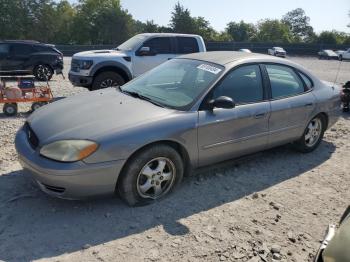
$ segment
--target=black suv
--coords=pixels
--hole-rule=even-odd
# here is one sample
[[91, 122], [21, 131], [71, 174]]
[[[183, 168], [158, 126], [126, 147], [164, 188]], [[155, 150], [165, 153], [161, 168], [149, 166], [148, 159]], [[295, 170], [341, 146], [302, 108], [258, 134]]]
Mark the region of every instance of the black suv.
[[18, 75], [33, 74], [37, 79], [42, 81], [51, 79], [55, 71], [57, 73], [61, 73], [63, 69], [63, 54], [52, 45], [45, 44], [34, 41], [0, 41], [0, 75]]

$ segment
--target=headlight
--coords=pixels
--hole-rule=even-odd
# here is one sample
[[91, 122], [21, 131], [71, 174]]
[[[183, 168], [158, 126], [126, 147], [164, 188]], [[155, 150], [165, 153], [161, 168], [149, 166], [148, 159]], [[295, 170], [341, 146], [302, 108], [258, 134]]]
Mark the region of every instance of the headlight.
[[68, 162], [73, 162], [81, 160], [87, 157], [96, 151], [98, 147], [98, 144], [94, 142], [86, 140], [64, 140], [60, 141], [57, 141], [44, 146], [40, 149], [40, 154], [46, 157], [57, 161]]
[[93, 64], [93, 61], [91, 60], [81, 60], [80, 63], [80, 69], [81, 69], [85, 70], [90, 69]]

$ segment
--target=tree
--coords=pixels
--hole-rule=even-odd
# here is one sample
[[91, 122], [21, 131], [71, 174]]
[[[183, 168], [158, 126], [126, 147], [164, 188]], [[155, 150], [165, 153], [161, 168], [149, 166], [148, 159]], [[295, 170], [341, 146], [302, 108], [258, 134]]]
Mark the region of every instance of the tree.
[[77, 12], [74, 22], [74, 30], [73, 34], [76, 42], [84, 44], [117, 44], [122, 42], [131, 37], [134, 23], [131, 15], [127, 11], [122, 9], [120, 4], [120, 0], [80, 0], [77, 8], [76, 6]]
[[253, 24], [247, 23], [243, 22], [245, 21], [240, 21], [239, 23], [233, 22], [228, 23], [226, 29], [227, 34], [229, 34], [234, 41], [240, 42], [244, 42], [249, 41], [255, 37], [257, 32], [256, 28]]
[[331, 31], [324, 31], [322, 32], [321, 32], [318, 38], [318, 42], [324, 44], [337, 44], [337, 38], [335, 33]]
[[297, 42], [303, 41], [308, 39], [312, 37], [314, 33], [313, 27], [311, 26], [310, 25], [310, 18], [306, 15], [304, 10], [300, 8], [298, 8], [291, 11], [284, 15], [281, 21], [286, 24], [289, 28], [294, 38], [293, 40]]
[[202, 36], [206, 40], [211, 40], [215, 37], [217, 32], [211, 27], [209, 22], [203, 17], [192, 17], [189, 10], [183, 6], [179, 2], [175, 5], [169, 25], [173, 32], [180, 33], [194, 34], [198, 34]]
[[278, 20], [274, 20], [266, 19], [267, 20], [263, 20], [258, 23], [258, 31], [257, 36], [255, 40], [263, 42], [289, 43], [292, 42], [292, 35], [288, 26]]

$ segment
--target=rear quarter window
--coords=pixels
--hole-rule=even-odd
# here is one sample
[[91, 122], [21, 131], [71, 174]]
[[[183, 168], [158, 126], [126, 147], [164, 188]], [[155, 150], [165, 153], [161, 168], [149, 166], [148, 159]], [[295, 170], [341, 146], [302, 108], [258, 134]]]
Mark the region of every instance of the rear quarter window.
[[196, 39], [192, 37], [177, 37], [177, 42], [178, 50], [177, 50], [179, 54], [184, 54], [200, 52], [199, 51], [198, 43]]
[[300, 77], [302, 78], [306, 86], [307, 91], [308, 90], [311, 90], [313, 87], [313, 83], [310, 78], [303, 73], [301, 72], [299, 72]]

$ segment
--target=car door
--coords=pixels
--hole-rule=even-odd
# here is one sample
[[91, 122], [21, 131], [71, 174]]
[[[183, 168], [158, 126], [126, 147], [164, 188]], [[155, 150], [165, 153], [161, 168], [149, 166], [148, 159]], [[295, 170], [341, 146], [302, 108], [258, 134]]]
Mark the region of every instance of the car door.
[[[174, 43], [174, 39], [171, 37], [155, 37], [145, 41], [141, 47], [136, 51], [135, 56], [133, 63], [133, 71], [135, 77], [140, 75], [161, 64], [175, 57], [176, 53]], [[149, 50], [148, 52], [142, 51], [143, 48], [148, 48]]]
[[9, 44], [5, 43], [0, 43], [0, 71], [7, 71], [8, 69], [7, 61], [9, 54]]
[[[199, 165], [205, 165], [257, 151], [263, 149], [267, 146], [268, 138], [268, 120], [270, 112], [270, 103], [265, 100], [265, 93], [259, 65], [253, 64], [241, 66], [231, 71], [224, 76], [222, 81], [216, 86], [204, 101], [200, 111], [199, 110], [198, 129]], [[231, 109], [226, 109], [214, 108], [213, 110], [205, 109], [205, 104], [208, 100], [217, 98], [221, 96], [227, 96], [232, 98], [237, 105]]]
[[299, 138], [303, 133], [311, 114], [315, 107], [316, 100], [310, 89], [306, 85], [305, 81], [311, 81], [307, 76], [288, 66], [279, 64], [265, 64], [266, 73], [270, 82], [271, 94], [271, 114], [269, 120], [269, 146], [274, 146], [293, 141]]
[[34, 50], [32, 46], [33, 45], [21, 43], [15, 43], [10, 46], [10, 54], [8, 58], [7, 65], [10, 71], [21, 71], [25, 70], [32, 53]]

